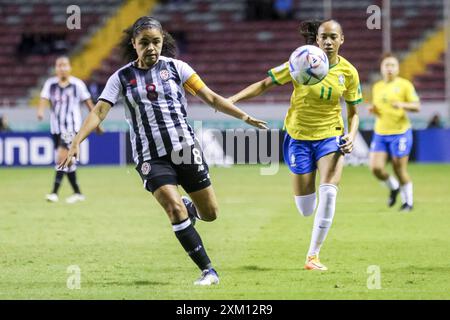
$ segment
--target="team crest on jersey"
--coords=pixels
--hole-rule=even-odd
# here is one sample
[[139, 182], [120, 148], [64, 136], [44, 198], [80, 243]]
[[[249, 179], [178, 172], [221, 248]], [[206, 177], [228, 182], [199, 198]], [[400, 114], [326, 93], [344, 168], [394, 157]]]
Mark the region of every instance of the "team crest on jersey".
[[339, 85], [344, 85], [345, 79], [344, 75], [340, 74], [338, 77]]
[[166, 81], [170, 78], [170, 74], [168, 70], [166, 69], [164, 69], [160, 71], [160, 76], [162, 80]]
[[148, 162], [144, 162], [141, 166], [141, 171], [143, 175], [148, 175], [151, 170], [151, 166]]

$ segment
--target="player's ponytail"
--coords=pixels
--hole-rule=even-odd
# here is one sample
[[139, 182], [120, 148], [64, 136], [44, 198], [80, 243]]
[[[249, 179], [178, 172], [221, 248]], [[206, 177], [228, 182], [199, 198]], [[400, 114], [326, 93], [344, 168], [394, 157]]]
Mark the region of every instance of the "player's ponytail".
[[131, 26], [123, 31], [124, 34], [121, 41], [119, 46], [120, 48], [123, 59], [127, 62], [133, 61], [137, 59], [137, 54], [132, 44], [133, 32], [133, 27]]
[[162, 50], [160, 55], [171, 58], [175, 58], [178, 54], [178, 48], [175, 40], [172, 36], [171, 34], [164, 30], [163, 31], [163, 37], [164, 37]]
[[315, 43], [318, 31], [319, 28], [323, 21], [317, 20], [309, 20], [302, 22], [300, 26], [300, 33], [304, 38], [307, 45], [311, 45]]
[[132, 39], [136, 37], [143, 29], [150, 28], [155, 28], [161, 31], [163, 38], [163, 45], [161, 55], [164, 56], [173, 58], [176, 57], [178, 51], [177, 48], [176, 42], [174, 39], [167, 31], [163, 30], [161, 25], [159, 21], [151, 17], [147, 16], [143, 16], [136, 20], [134, 24], [128, 28], [124, 30], [124, 34], [121, 41], [119, 46], [121, 50], [122, 56], [125, 61], [129, 62], [138, 59], [137, 54], [132, 44]]

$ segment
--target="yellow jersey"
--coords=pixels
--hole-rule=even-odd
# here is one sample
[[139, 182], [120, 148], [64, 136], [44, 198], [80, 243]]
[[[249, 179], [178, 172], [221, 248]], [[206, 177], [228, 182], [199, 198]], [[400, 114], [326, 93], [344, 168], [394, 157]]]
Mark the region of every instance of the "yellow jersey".
[[342, 109], [340, 103], [340, 98], [343, 97], [348, 104], [354, 105], [362, 102], [362, 95], [358, 72], [354, 66], [348, 61], [342, 57], [338, 55], [339, 60], [337, 64], [331, 66], [328, 74], [322, 81], [314, 85], [305, 85], [299, 84], [292, 80], [290, 75], [288, 62], [272, 69], [268, 72], [274, 83], [281, 85], [292, 82], [294, 89], [291, 97], [290, 104], [284, 123], [286, 130], [291, 137], [298, 140], [320, 140], [336, 136], [341, 136], [344, 132], [344, 124], [341, 113]]
[[412, 83], [408, 80], [397, 76], [395, 79], [389, 82], [382, 80], [375, 83], [372, 90], [372, 99], [373, 105], [375, 105], [379, 114], [376, 116], [375, 127], [374, 131], [378, 134], [383, 135], [401, 134], [407, 131], [411, 126], [407, 113], [403, 108], [394, 108], [391, 103], [398, 102], [418, 102], [419, 98]]

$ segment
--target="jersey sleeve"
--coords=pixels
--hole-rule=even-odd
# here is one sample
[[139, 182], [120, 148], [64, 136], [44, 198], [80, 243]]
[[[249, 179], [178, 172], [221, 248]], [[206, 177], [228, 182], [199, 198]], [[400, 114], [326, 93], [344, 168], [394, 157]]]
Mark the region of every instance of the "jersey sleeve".
[[91, 98], [91, 95], [86, 85], [83, 81], [79, 80], [77, 84], [80, 91], [80, 99], [81, 101], [85, 101]]
[[206, 86], [206, 85], [198, 75], [199, 74], [195, 73], [191, 75], [183, 85], [186, 90], [190, 93], [195, 96], [199, 90]]
[[51, 82], [49, 78], [46, 82], [45, 82], [40, 94], [40, 97], [45, 99], [50, 100], [50, 90]]
[[119, 77], [117, 72], [116, 72], [109, 78], [98, 100], [100, 100], [104, 101], [108, 103], [112, 106], [116, 103], [119, 98], [119, 97], [121, 90], [121, 85]]
[[360, 82], [358, 73], [356, 69], [352, 69], [351, 72], [351, 78], [347, 81], [349, 81], [346, 87], [347, 87], [346, 91], [342, 94], [347, 104], [351, 105], [355, 105], [361, 102], [362, 102], [362, 90]]
[[415, 89], [413, 84], [409, 81], [406, 81], [405, 84], [405, 102], [419, 102], [420, 100], [420, 99]]
[[175, 65], [179, 74], [182, 83], [185, 90], [186, 90], [190, 93], [195, 96], [197, 92], [206, 86], [206, 85], [202, 80], [199, 75], [195, 72], [191, 66], [184, 62], [179, 60], [175, 60]]
[[271, 78], [273, 83], [277, 84], [278, 85], [283, 85], [292, 81], [292, 79], [289, 72], [289, 64], [290, 63], [286, 62], [281, 65], [271, 69], [268, 72], [268, 74]]

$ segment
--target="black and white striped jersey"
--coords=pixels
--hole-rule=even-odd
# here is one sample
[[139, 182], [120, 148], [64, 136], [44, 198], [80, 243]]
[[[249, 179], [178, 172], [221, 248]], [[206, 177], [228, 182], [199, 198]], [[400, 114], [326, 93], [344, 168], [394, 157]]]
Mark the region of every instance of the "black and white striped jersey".
[[188, 86], [189, 82], [196, 77], [202, 83], [193, 69], [186, 63], [176, 59], [160, 56], [159, 60], [149, 69], [140, 69], [132, 62], [117, 70], [109, 79], [99, 99], [114, 105], [120, 97], [124, 97], [126, 119], [130, 128], [130, 136], [133, 154], [133, 158], [136, 163], [160, 157], [182, 149], [186, 146], [194, 144], [195, 140], [194, 131], [188, 123], [186, 110], [187, 104], [185, 88], [195, 95], [195, 90]]
[[58, 82], [58, 77], [50, 77], [45, 83], [41, 92], [40, 96], [50, 101], [50, 125], [52, 134], [70, 133], [74, 133], [78, 132], [81, 126], [82, 122], [80, 107], [80, 103], [92, 97], [83, 81], [75, 77], [71, 76], [69, 79], [69, 83], [66, 87], [61, 87]]

